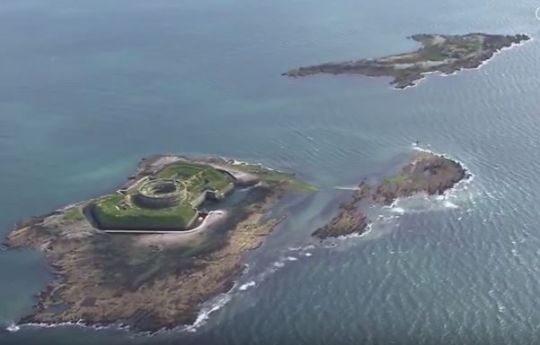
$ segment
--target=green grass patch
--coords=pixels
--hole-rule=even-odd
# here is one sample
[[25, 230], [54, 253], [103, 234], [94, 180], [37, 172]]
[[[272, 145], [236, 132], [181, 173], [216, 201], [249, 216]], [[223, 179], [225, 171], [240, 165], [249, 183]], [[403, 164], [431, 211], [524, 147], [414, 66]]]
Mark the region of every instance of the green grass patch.
[[169, 165], [157, 173], [157, 177], [161, 178], [178, 179], [188, 182], [188, 192], [196, 196], [206, 189], [215, 190], [221, 190], [228, 186], [232, 181], [227, 175], [217, 170], [210, 166], [201, 164], [183, 162], [180, 162]]
[[405, 179], [405, 177], [401, 175], [394, 175], [396, 176], [392, 176], [385, 179], [384, 182], [386, 184], [398, 184], [402, 183]]
[[64, 212], [63, 216], [63, 220], [67, 222], [76, 222], [84, 220], [85, 218], [81, 210], [77, 207], [72, 207]]
[[263, 181], [272, 182], [285, 182], [290, 184], [293, 188], [298, 190], [307, 192], [316, 191], [317, 189], [316, 187], [304, 181], [297, 179], [295, 176], [284, 173], [276, 172], [270, 172], [268, 173], [259, 175]]
[[161, 178], [187, 179], [198, 173], [208, 167], [198, 164], [186, 163], [182, 162], [178, 162], [167, 166], [157, 173], [157, 176]]
[[465, 43], [465, 49], [470, 53], [476, 52], [480, 50], [482, 46], [482, 43], [480, 38], [474, 38], [467, 40]]
[[260, 166], [254, 165], [235, 165], [234, 168], [240, 170], [247, 172], [252, 173], [256, 175], [263, 181], [271, 183], [276, 183], [285, 182], [290, 184], [292, 188], [301, 191], [310, 192], [315, 191], [318, 189], [313, 185], [297, 178], [293, 175], [288, 173], [272, 170], [266, 169]]
[[437, 47], [425, 47], [420, 53], [420, 54], [423, 60], [436, 61], [440, 61], [444, 60], [449, 57], [442, 53], [442, 51]]
[[128, 207], [124, 208], [122, 206], [125, 196], [118, 194], [113, 194], [99, 200], [94, 207], [94, 215], [101, 226], [110, 229], [180, 229], [187, 226], [196, 213], [189, 203], [185, 202], [171, 208], [153, 209], [141, 208], [131, 203]]
[[[112, 194], [99, 200], [94, 207], [94, 215], [101, 226], [108, 229], [181, 229], [186, 227], [194, 217], [197, 211], [192, 208], [190, 202], [201, 195], [204, 190], [215, 190], [222, 191], [233, 182], [228, 175], [217, 170], [209, 165], [185, 162], [178, 162], [167, 166], [154, 176], [163, 179], [171, 179], [180, 180], [186, 189], [187, 199], [172, 207], [156, 209], [142, 207], [132, 202], [127, 202], [126, 196], [119, 194]], [[136, 189], [129, 193], [136, 194]]]

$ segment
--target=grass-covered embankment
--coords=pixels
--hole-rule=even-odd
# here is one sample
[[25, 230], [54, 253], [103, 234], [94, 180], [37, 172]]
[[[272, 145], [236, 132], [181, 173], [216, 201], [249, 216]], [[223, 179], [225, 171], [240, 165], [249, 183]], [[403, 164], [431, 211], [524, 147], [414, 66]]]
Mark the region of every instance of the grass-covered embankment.
[[128, 207], [122, 207], [125, 196], [118, 194], [112, 194], [97, 201], [94, 206], [92, 212], [96, 221], [101, 228], [108, 229], [118, 229], [125, 230], [139, 229], [143, 230], [158, 229], [166, 230], [183, 229], [187, 226], [196, 214], [197, 211], [192, 208], [190, 204], [185, 202], [173, 207], [158, 209], [150, 209], [139, 207], [131, 203]]
[[288, 184], [295, 190], [307, 192], [312, 192], [317, 190], [317, 187], [309, 183], [299, 179], [293, 174], [265, 168], [259, 165], [240, 164], [234, 166], [234, 168], [240, 170], [257, 175], [261, 181], [265, 182], [274, 183], [284, 183]]

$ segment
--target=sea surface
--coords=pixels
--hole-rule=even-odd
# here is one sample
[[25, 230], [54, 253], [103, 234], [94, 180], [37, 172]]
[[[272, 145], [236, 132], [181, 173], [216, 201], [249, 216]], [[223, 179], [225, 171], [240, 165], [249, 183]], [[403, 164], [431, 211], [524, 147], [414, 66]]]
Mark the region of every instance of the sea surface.
[[[7, 344], [471, 344], [535, 344], [540, 338], [540, 72], [540, 39], [501, 53], [480, 69], [447, 77], [431, 76], [416, 87], [402, 91], [390, 89], [389, 80], [349, 76], [288, 79], [279, 74], [299, 65], [399, 53], [416, 47], [406, 36], [417, 33], [527, 33], [536, 38], [540, 32], [540, 21], [534, 17], [540, 0], [410, 1], [380, 0], [273, 0], [0, 0], [0, 236], [5, 236], [16, 221], [111, 190], [131, 174], [140, 157], [154, 153], [217, 154], [293, 172], [320, 187], [314, 195], [294, 200], [278, 211], [290, 217], [259, 249], [246, 257], [247, 270], [232, 292], [208, 302], [196, 325], [148, 337], [121, 330], [78, 327], [13, 327], [13, 321], [30, 312], [36, 294], [52, 278], [40, 253], [29, 251], [0, 251], [0, 344]], [[412, 142], [418, 140], [420, 146], [462, 161], [475, 177], [441, 198], [416, 197], [400, 201], [391, 208], [369, 210], [375, 220], [369, 234], [320, 244], [308, 235], [331, 217], [338, 200], [348, 197], [348, 189], [366, 176], [379, 175], [413, 152]]]

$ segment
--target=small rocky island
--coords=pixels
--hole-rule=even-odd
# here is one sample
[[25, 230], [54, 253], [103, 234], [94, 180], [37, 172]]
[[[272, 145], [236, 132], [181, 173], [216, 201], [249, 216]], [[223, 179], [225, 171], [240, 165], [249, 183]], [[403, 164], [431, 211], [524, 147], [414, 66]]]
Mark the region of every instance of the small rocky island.
[[523, 34], [511, 35], [495, 35], [479, 33], [472, 33], [463, 35], [419, 34], [409, 37], [422, 45], [418, 50], [411, 52], [371, 59], [320, 64], [291, 70], [282, 75], [292, 77], [302, 77], [317, 74], [355, 74], [373, 77], [387, 76], [393, 78], [391, 84], [400, 89], [413, 86], [427, 74], [434, 72], [440, 72], [444, 74], [451, 74], [460, 70], [476, 68], [489, 59], [498, 51], [529, 40], [529, 36]]
[[189, 157], [173, 155], [157, 155], [142, 160], [135, 175], [113, 193], [67, 206], [42, 216], [32, 218], [17, 224], [5, 241], [8, 248], [32, 247], [43, 252], [54, 271], [56, 277], [40, 294], [32, 313], [22, 318], [19, 323], [54, 324], [68, 322], [81, 322], [88, 325], [120, 324], [141, 331], [154, 331], [191, 324], [196, 320], [202, 302], [222, 292], [228, 291], [244, 268], [241, 262], [244, 252], [257, 248], [263, 240], [282, 220], [278, 217], [265, 217], [269, 210], [287, 193], [293, 191], [312, 191], [313, 187], [297, 179], [293, 175], [265, 168], [259, 165], [241, 164], [214, 157]]
[[371, 186], [363, 180], [355, 190], [350, 200], [341, 204], [339, 208], [339, 212], [329, 223], [315, 231], [312, 235], [320, 239], [325, 239], [331, 237], [338, 237], [353, 234], [362, 234], [368, 226], [368, 220], [362, 211], [362, 204], [367, 207], [374, 204], [389, 205], [399, 198], [411, 196], [418, 193], [425, 193], [429, 195], [440, 195], [452, 188], [460, 181], [467, 179], [470, 175], [460, 163], [436, 154], [422, 152], [415, 155], [409, 163], [402, 167], [398, 174], [387, 178], [375, 186]]

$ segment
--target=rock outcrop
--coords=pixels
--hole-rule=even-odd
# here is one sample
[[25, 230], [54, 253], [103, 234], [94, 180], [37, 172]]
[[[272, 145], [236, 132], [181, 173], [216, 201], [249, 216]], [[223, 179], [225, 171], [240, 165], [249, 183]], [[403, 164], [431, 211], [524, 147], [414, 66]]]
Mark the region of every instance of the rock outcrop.
[[374, 204], [390, 204], [398, 198], [408, 197], [418, 193], [425, 193], [429, 195], [442, 194], [453, 187], [459, 182], [470, 176], [463, 166], [459, 163], [443, 156], [429, 153], [419, 153], [409, 163], [402, 167], [398, 175], [386, 178], [375, 187], [369, 186], [365, 181], [360, 184], [353, 194], [350, 200], [340, 205], [339, 213], [326, 225], [316, 230], [312, 235], [320, 239], [325, 239], [329, 237], [338, 237], [353, 234], [360, 234], [364, 232], [368, 224], [368, 220], [359, 205], [362, 200], [366, 206]]

